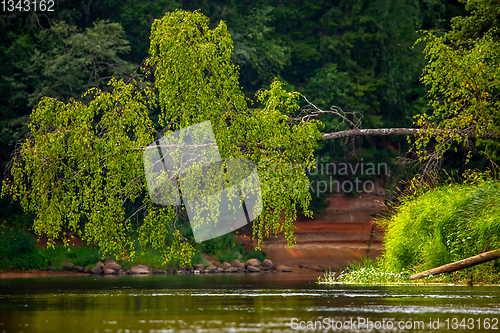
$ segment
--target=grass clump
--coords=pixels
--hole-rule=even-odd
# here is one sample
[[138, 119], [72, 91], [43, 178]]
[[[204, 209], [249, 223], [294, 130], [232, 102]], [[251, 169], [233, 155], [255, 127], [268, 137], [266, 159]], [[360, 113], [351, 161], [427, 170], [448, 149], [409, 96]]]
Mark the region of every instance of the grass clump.
[[395, 214], [390, 218], [379, 222], [387, 229], [384, 241], [384, 253], [381, 259], [381, 264], [386, 270], [399, 271], [403, 268], [418, 271], [429, 269], [476, 255], [483, 252], [500, 248], [500, 184], [496, 181], [491, 180], [473, 184], [451, 184], [434, 188], [413, 199], [408, 200], [398, 207]]
[[323, 276], [318, 278], [318, 283], [331, 284], [389, 284], [404, 283], [408, 282], [410, 274], [404, 270], [398, 273], [387, 271], [382, 267], [379, 266], [378, 263], [373, 261], [368, 258], [364, 258], [361, 262], [353, 262], [348, 265], [346, 269], [343, 270], [338, 274], [332, 271], [327, 271]]
[[[411, 189], [410, 194], [399, 198], [399, 205], [393, 209], [392, 215], [378, 221], [385, 229], [384, 246], [384, 253], [375, 263], [367, 261], [351, 265], [339, 275], [326, 274], [321, 282], [340, 283], [396, 283], [403, 280], [412, 274], [470, 257], [484, 252], [500, 248], [500, 182], [484, 174], [471, 172], [462, 182], [450, 182], [432, 187], [419, 188], [418, 190]], [[431, 279], [435, 282], [460, 283], [472, 283], [472, 278], [476, 282], [493, 284], [500, 282], [500, 261], [496, 260], [450, 274], [439, 275]]]

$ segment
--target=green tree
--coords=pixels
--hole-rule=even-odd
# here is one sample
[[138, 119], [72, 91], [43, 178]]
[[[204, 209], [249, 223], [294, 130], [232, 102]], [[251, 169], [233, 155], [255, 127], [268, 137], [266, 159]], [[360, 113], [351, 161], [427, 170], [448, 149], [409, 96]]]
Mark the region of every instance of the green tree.
[[492, 133], [500, 130], [500, 101], [498, 97], [500, 92], [500, 21], [498, 15], [500, 4], [496, 1], [476, 0], [474, 1], [463, 1], [471, 15], [452, 18], [452, 30], [445, 33], [429, 31], [420, 41], [427, 41], [424, 52], [428, 62], [422, 76], [422, 82], [429, 86], [431, 111], [417, 116], [416, 124], [427, 129], [427, 134], [419, 137], [415, 146], [423, 152], [433, 138], [436, 160], [456, 142], [466, 147], [472, 136], [483, 136], [476, 143], [488, 158], [498, 161], [500, 149], [499, 138]]
[[[91, 101], [84, 103], [70, 99], [67, 103], [46, 96], [36, 106], [31, 116], [30, 135], [17, 152], [10, 171], [11, 176], [4, 184], [2, 191], [20, 201], [24, 209], [37, 215], [33, 230], [39, 235], [48, 235], [49, 243], [62, 236], [63, 230], [68, 229], [79, 233], [85, 239], [100, 246], [102, 251], [118, 257], [126, 252], [134, 254], [134, 236], [138, 236], [143, 247], [150, 243], [161, 252], [165, 260], [178, 259], [184, 264], [190, 261], [194, 246], [174, 228], [177, 217], [174, 207], [155, 206], [145, 194], [145, 179], [142, 164], [142, 149], [155, 138], [154, 125], [147, 111], [158, 106], [161, 111], [158, 123], [165, 128], [165, 133], [206, 120], [211, 121], [222, 157], [242, 157], [250, 159], [257, 165], [264, 189], [263, 195], [264, 211], [254, 223], [254, 235], [260, 241], [271, 233], [284, 232], [289, 242], [293, 243], [293, 227], [298, 205], [309, 215], [308, 206], [310, 199], [305, 169], [313, 164], [312, 154], [320, 135], [317, 121], [296, 118], [298, 93], [285, 91], [279, 81], [275, 81], [268, 90], [258, 93], [263, 109], [249, 109], [239, 85], [237, 68], [231, 61], [233, 45], [225, 23], [221, 22], [213, 29], [209, 29], [209, 19], [198, 12], [175, 11], [155, 20], [151, 32], [150, 56], [146, 63], [146, 81], [129, 83], [112, 79], [109, 92], [92, 89], [87, 92]], [[126, 215], [125, 203], [141, 199], [143, 204], [138, 212]], [[302, 185], [294, 190], [275, 186], [285, 180]], [[144, 214], [139, 225], [132, 225], [131, 217], [139, 213]]]
[[20, 72], [7, 79], [11, 84], [12, 95], [11, 103], [27, 105], [31, 107], [35, 106], [43, 96], [53, 97], [66, 101], [72, 98], [79, 99], [82, 93], [91, 87], [105, 88], [110, 77], [129, 77], [136, 66], [121, 59], [119, 55], [125, 54], [130, 51], [129, 43], [124, 37], [124, 32], [120, 24], [103, 21], [97, 21], [92, 28], [88, 28], [83, 32], [79, 32], [77, 28], [64, 22], [55, 23], [49, 29], [40, 31], [36, 38], [36, 44], [29, 58], [22, 58], [15, 63]]

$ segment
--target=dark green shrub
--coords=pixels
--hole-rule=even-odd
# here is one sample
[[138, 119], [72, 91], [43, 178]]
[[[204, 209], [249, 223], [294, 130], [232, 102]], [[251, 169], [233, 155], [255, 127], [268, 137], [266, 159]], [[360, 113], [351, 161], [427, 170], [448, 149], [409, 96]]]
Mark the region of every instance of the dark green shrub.
[[259, 250], [257, 251], [253, 250], [249, 252], [243, 257], [244, 262], [245, 261], [252, 258], [256, 258], [260, 260], [262, 262], [266, 257], [265, 253], [263, 251]]
[[43, 269], [50, 263], [50, 257], [43, 254], [37, 249], [35, 239], [28, 231], [20, 229], [12, 229], [4, 227], [0, 227], [0, 248], [0, 269], [17, 268], [22, 270]]

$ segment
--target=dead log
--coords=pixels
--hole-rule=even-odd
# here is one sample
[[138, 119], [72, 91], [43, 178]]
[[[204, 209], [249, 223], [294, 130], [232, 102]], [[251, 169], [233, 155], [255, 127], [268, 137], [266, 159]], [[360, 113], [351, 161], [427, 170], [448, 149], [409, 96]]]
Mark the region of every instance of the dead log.
[[435, 275], [444, 273], [448, 273], [456, 271], [470, 267], [486, 262], [500, 258], [500, 249], [490, 251], [471, 257], [458, 261], [441, 266], [419, 273], [410, 276], [410, 280], [414, 280], [426, 277], [427, 276]]

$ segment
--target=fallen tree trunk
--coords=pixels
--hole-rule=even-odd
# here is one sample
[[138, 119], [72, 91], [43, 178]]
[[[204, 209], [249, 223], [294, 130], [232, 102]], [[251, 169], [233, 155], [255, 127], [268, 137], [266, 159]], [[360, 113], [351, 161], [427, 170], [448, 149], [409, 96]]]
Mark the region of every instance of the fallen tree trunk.
[[452, 272], [477, 265], [486, 262], [500, 258], [500, 249], [497, 249], [474, 256], [438, 267], [419, 273], [410, 276], [410, 280], [413, 280], [423, 278], [427, 276], [435, 275], [439, 274]]
[[[417, 135], [420, 133], [425, 133], [425, 129], [405, 128], [380, 128], [378, 129], [354, 129], [337, 132], [329, 133], [324, 133], [319, 141], [334, 140], [344, 138], [352, 137], [375, 136], [382, 136], [405, 135]], [[461, 135], [467, 135], [471, 138], [496, 139], [500, 138], [500, 132], [485, 131], [485, 132], [478, 134], [471, 132], [462, 132]], [[443, 130], [427, 130], [431, 133], [438, 134], [452, 134], [456, 132], [452, 130]]]

